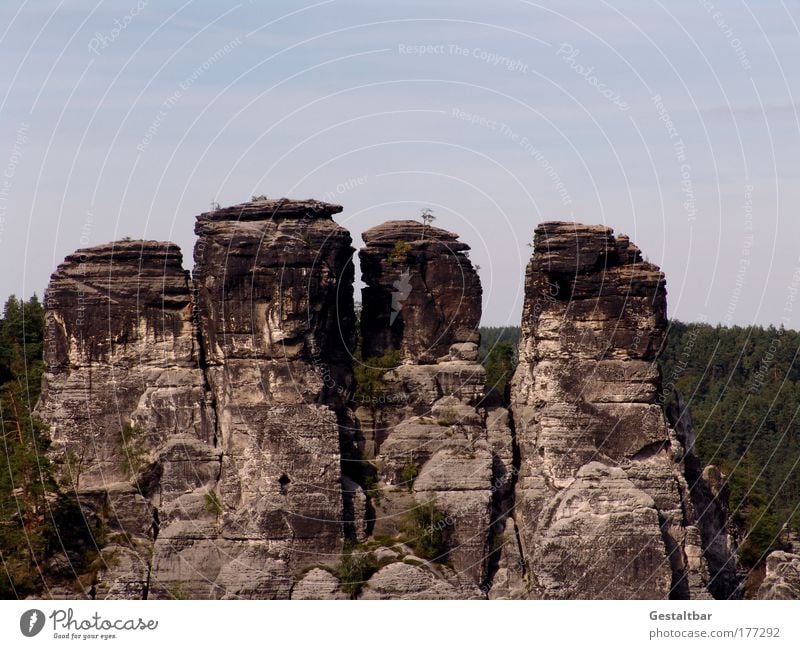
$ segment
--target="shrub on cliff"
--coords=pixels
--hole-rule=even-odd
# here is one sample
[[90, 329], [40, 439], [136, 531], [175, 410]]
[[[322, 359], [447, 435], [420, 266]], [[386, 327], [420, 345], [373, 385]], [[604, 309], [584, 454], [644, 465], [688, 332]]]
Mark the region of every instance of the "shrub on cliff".
[[395, 351], [391, 351], [379, 357], [374, 357], [361, 361], [357, 359], [354, 371], [354, 375], [356, 383], [356, 388], [354, 399], [357, 405], [363, 405], [376, 411], [385, 397], [385, 384], [383, 377], [388, 371], [397, 367], [400, 363], [400, 354]]
[[480, 360], [486, 370], [486, 393], [495, 392], [507, 406], [508, 400], [507, 389], [518, 363], [517, 353], [521, 332], [520, 327], [481, 327]]
[[364, 585], [377, 570], [378, 566], [373, 554], [362, 550], [358, 545], [346, 544], [336, 570], [340, 583], [341, 590], [353, 599], [359, 595]]
[[446, 514], [438, 509], [436, 502], [432, 499], [409, 510], [403, 519], [401, 527], [405, 542], [414, 549], [415, 554], [421, 558], [440, 563], [446, 563], [449, 549], [449, 534], [452, 522]]

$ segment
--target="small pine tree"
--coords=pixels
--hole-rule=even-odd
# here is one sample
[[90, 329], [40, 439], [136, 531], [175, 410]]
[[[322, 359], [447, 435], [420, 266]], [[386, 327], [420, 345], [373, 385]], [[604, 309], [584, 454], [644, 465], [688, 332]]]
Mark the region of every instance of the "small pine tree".
[[436, 220], [436, 216], [433, 214], [433, 210], [429, 208], [425, 208], [421, 210], [420, 217], [422, 221], [423, 225], [423, 240], [425, 236], [426, 230], [432, 227], [432, 223]]

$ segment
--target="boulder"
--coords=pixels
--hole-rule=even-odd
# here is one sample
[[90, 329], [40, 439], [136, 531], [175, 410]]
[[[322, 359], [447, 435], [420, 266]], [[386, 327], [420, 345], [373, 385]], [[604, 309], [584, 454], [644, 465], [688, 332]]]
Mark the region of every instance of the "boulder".
[[757, 594], [757, 599], [766, 600], [795, 600], [800, 599], [800, 555], [779, 551], [775, 551], [768, 555], [766, 563], [766, 574]]

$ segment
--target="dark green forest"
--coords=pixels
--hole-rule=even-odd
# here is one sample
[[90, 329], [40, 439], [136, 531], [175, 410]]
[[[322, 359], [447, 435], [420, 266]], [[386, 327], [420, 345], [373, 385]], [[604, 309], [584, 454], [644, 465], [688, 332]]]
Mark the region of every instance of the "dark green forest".
[[2, 439], [2, 461], [0, 465], [0, 550], [4, 569], [0, 575], [0, 596], [23, 595], [34, 587], [36, 579], [36, 566], [42, 562], [48, 545], [46, 518], [46, 497], [55, 489], [45, 454], [47, 445], [42, 426], [32, 417], [32, 409], [39, 397], [42, 369], [43, 308], [37, 298], [22, 303], [13, 296], [6, 302], [0, 327], [0, 435]]
[[507, 391], [509, 383], [517, 363], [517, 350], [520, 338], [521, 332], [519, 327], [481, 327], [481, 337], [480, 358], [487, 372], [486, 385], [488, 390], [495, 391], [507, 402]]
[[52, 467], [47, 457], [48, 443], [44, 425], [34, 417], [33, 410], [39, 398], [43, 371], [44, 309], [36, 296], [24, 302], [12, 296], [6, 301], [0, 321], [0, 444], [2, 448], [0, 459], [0, 599], [19, 598], [42, 590], [42, 572], [54, 573], [54, 559], [59, 556], [70, 559], [61, 566], [69, 573], [94, 559], [95, 546], [92, 531], [88, 529], [75, 499], [59, 490]]
[[[786, 548], [789, 535], [800, 533], [800, 361], [800, 332], [770, 327], [726, 327], [703, 324], [688, 324], [672, 320], [660, 362], [664, 382], [665, 408], [674, 400], [673, 389], [681, 393], [693, 417], [697, 440], [695, 450], [704, 465], [717, 464], [727, 476], [733, 520], [742, 540], [739, 557], [746, 568], [757, 566], [770, 550]], [[514, 367], [516, 346], [520, 335], [519, 328], [482, 328], [481, 357], [487, 369], [487, 385], [496, 385], [502, 393]]]
[[675, 388], [682, 394], [694, 420], [697, 453], [704, 464], [717, 464], [728, 477], [731, 510], [743, 536], [739, 557], [746, 568], [759, 564], [767, 552], [785, 547], [790, 533], [800, 531], [800, 383], [800, 332], [771, 327], [724, 327], [671, 321], [661, 363], [665, 389]]

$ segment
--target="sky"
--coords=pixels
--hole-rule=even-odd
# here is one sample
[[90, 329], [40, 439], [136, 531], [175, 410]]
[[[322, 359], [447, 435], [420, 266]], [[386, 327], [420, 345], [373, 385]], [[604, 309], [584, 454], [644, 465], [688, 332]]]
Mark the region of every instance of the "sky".
[[484, 285], [484, 325], [518, 325], [522, 307], [524, 274], [535, 224], [549, 219], [604, 224], [630, 236], [667, 275], [670, 318], [728, 324], [779, 324], [800, 329], [800, 109], [800, 0], [402, 1], [348, 0], [215, 2], [199, 0], [2, 0], [0, 16], [0, 296], [42, 294], [52, 270], [72, 251], [126, 236], [175, 241], [191, 268], [194, 217], [214, 204], [233, 205], [258, 194], [327, 200], [345, 206], [337, 218], [361, 247], [360, 232], [389, 219], [417, 218], [423, 208], [433, 208], [437, 226], [458, 232], [470, 246]]

